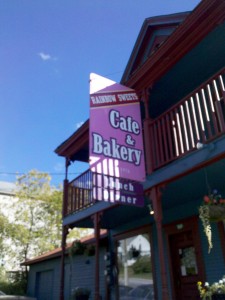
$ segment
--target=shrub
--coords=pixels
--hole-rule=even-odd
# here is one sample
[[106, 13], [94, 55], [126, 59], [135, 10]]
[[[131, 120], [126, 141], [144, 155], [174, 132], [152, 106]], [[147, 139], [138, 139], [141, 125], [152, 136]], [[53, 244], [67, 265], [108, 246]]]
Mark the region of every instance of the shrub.
[[137, 260], [132, 266], [132, 268], [133, 272], [137, 274], [144, 273], [150, 273], [152, 272], [152, 268], [151, 261], [149, 256], [145, 255], [146, 256], [140, 256]]
[[13, 282], [3, 281], [0, 282], [0, 290], [7, 294], [8, 295], [25, 295], [26, 293], [26, 281], [22, 280], [24, 281], [17, 282]]

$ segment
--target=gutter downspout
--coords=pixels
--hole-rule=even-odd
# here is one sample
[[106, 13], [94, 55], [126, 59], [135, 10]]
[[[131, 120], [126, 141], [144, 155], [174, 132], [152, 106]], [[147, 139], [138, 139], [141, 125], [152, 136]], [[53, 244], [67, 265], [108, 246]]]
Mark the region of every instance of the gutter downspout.
[[[65, 264], [65, 260], [66, 242], [66, 238], [68, 233], [68, 229], [67, 226], [62, 225], [62, 239], [61, 246], [62, 250], [61, 259], [61, 269], [60, 288], [60, 300], [64, 300], [64, 286], [65, 270], [64, 266]], [[67, 180], [68, 174], [68, 167], [70, 164], [69, 160], [70, 159], [66, 158], [65, 169], [65, 178], [63, 187], [63, 195], [62, 214], [62, 218], [64, 218], [66, 214], [67, 209], [68, 191], [68, 178]]]

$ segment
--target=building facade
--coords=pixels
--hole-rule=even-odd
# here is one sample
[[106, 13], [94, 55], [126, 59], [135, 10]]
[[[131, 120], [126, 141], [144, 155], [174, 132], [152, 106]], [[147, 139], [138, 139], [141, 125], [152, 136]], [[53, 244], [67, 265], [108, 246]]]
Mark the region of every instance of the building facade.
[[[62, 249], [58, 248], [51, 251], [24, 262], [22, 265], [29, 266], [27, 294], [33, 296], [38, 300], [52, 300], [59, 299], [60, 291], [61, 263]], [[71, 297], [73, 292], [76, 288], [87, 288], [90, 292], [90, 297], [94, 298], [94, 281], [90, 278], [94, 278], [95, 266], [95, 251], [80, 251], [83, 253], [76, 253], [72, 250], [73, 244], [69, 243], [66, 248], [65, 258], [64, 260], [65, 276], [64, 280], [65, 284], [64, 289], [64, 299], [74, 299]], [[100, 264], [101, 268], [104, 268], [104, 257], [106, 245], [105, 237], [106, 238], [105, 233], [101, 234], [100, 251]], [[93, 237], [87, 237], [80, 240], [87, 248], [91, 246], [91, 250], [94, 243]], [[99, 292], [103, 295], [105, 291], [105, 280], [103, 272], [100, 277]]]
[[[180, 300], [189, 299], [200, 299], [197, 285], [198, 281], [216, 282], [224, 275], [225, 243], [224, 224], [222, 218], [216, 222], [210, 223], [212, 235], [212, 249], [209, 245], [199, 215], [199, 208], [209, 195], [225, 197], [224, 175], [225, 155], [225, 33], [225, 2], [221, 0], [203, 0], [193, 11], [171, 15], [148, 18], [144, 22], [121, 80], [121, 84], [135, 90], [141, 99], [141, 107], [145, 155], [146, 179], [143, 185], [144, 189], [145, 203], [142, 207], [93, 200], [92, 172], [89, 170], [73, 180], [68, 182], [67, 175], [71, 164], [77, 161], [89, 162], [89, 120], [55, 150], [58, 155], [65, 158], [66, 177], [64, 183], [63, 227], [60, 291], [60, 299], [67, 299], [66, 238], [69, 228], [95, 228], [95, 273], [89, 279], [94, 288], [93, 299], [127, 299], [122, 290], [127, 290], [136, 299]], [[101, 277], [105, 269], [100, 263], [99, 231], [104, 228], [108, 233], [107, 245], [105, 251], [109, 254], [111, 261], [105, 277], [105, 290], [103, 295], [100, 287]], [[144, 271], [143, 265], [150, 268]]]

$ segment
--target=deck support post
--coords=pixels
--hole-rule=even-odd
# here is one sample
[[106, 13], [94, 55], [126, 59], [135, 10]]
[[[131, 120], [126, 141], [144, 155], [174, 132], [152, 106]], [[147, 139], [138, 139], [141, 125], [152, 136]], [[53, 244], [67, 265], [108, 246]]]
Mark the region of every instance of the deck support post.
[[68, 233], [68, 229], [67, 226], [63, 226], [62, 231], [62, 242], [61, 247], [62, 251], [61, 256], [61, 269], [60, 286], [60, 300], [64, 300], [64, 286], [65, 270], [64, 266], [65, 264], [65, 260], [66, 242], [66, 238]]
[[95, 291], [94, 300], [99, 300], [101, 299], [100, 294], [99, 274], [100, 270], [99, 263], [99, 248], [100, 230], [100, 223], [101, 213], [96, 213], [93, 217], [94, 224], [95, 242]]
[[[65, 272], [65, 267], [64, 269], [65, 261], [66, 241], [67, 236], [68, 232], [68, 227], [62, 224], [62, 231], [61, 250], [61, 260], [60, 287], [60, 300], [64, 300], [64, 290]], [[68, 168], [70, 164], [70, 160], [67, 158], [66, 157], [65, 164], [65, 178], [63, 188], [63, 195], [62, 214], [62, 218], [64, 218], [67, 212], [68, 194], [68, 178], [67, 180], [68, 174]]]
[[150, 193], [150, 197], [152, 201], [154, 212], [154, 217], [156, 224], [157, 233], [158, 247], [159, 253], [160, 271], [162, 287], [162, 300], [168, 300], [170, 299], [169, 295], [169, 291], [168, 287], [166, 270], [165, 255], [165, 251], [163, 239], [162, 224], [162, 220], [163, 216], [162, 212], [161, 193], [160, 187], [153, 187]]

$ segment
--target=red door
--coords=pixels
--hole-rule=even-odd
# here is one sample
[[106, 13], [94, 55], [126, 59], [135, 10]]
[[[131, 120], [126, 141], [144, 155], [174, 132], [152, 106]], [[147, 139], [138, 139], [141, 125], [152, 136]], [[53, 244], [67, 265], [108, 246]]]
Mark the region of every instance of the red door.
[[199, 258], [197, 254], [198, 253], [196, 245], [193, 236], [193, 232], [192, 229], [178, 233], [169, 235], [169, 242], [171, 261], [173, 279], [174, 287], [174, 295], [176, 300], [193, 300], [200, 299], [197, 287], [197, 282], [202, 280], [199, 270]]

